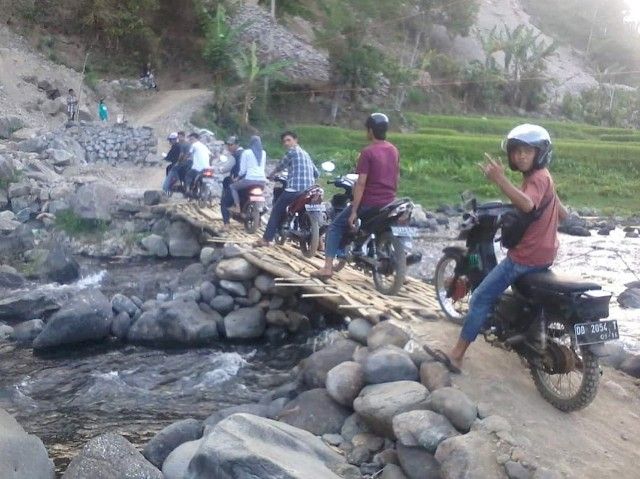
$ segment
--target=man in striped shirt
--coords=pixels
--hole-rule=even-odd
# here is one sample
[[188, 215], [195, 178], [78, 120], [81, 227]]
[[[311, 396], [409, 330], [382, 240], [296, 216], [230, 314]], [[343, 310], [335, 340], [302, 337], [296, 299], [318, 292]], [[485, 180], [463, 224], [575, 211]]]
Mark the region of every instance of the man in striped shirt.
[[255, 246], [269, 246], [275, 237], [277, 230], [284, 218], [288, 206], [309, 187], [313, 186], [320, 173], [307, 152], [299, 146], [297, 133], [290, 131], [285, 131], [281, 136], [281, 141], [287, 150], [286, 154], [271, 174], [270, 179], [277, 173], [286, 169], [288, 173], [287, 186], [278, 198], [274, 205], [262, 239], [256, 242]]

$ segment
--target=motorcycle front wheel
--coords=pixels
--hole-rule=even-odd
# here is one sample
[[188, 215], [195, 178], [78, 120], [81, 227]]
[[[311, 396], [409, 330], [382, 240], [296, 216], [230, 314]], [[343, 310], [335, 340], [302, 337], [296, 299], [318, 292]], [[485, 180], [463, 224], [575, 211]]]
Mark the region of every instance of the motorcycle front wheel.
[[300, 248], [303, 255], [308, 258], [313, 257], [318, 250], [320, 239], [320, 227], [318, 219], [314, 216], [305, 213], [300, 218], [300, 227], [305, 233], [305, 237], [300, 239]]
[[405, 281], [407, 268], [405, 246], [402, 238], [393, 236], [392, 232], [386, 231], [376, 238], [376, 247], [378, 256], [379, 266], [373, 268], [373, 279], [376, 290], [385, 295], [394, 295], [398, 293], [402, 287]]
[[459, 263], [464, 260], [461, 255], [457, 255], [453, 253], [446, 253], [438, 262], [435, 270], [434, 279], [436, 294], [439, 304], [447, 319], [458, 324], [463, 324], [465, 316], [468, 312], [471, 293], [469, 281], [465, 276], [459, 276], [455, 273], [459, 268]]
[[530, 372], [536, 387], [545, 400], [561, 411], [566, 412], [581, 410], [590, 404], [597, 394], [600, 372], [598, 357], [586, 348], [577, 348], [571, 345], [569, 337], [565, 337], [564, 343], [557, 342], [557, 340], [550, 340], [541, 364], [530, 363]]

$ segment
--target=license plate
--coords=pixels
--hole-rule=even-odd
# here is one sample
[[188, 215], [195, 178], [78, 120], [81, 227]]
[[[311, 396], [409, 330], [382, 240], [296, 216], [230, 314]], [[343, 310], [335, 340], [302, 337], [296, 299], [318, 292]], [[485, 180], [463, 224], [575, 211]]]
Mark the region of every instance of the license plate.
[[213, 184], [215, 183], [215, 179], [211, 177], [204, 177], [203, 180], [204, 183], [209, 184]]
[[412, 227], [400, 226], [392, 226], [391, 231], [394, 236], [401, 237], [415, 237], [416, 235], [416, 229]]
[[326, 206], [323, 204], [306, 204], [305, 206], [305, 210], [311, 212], [322, 212], [326, 211]]
[[595, 344], [613, 340], [619, 339], [619, 334], [617, 322], [616, 320], [609, 320], [605, 321], [602, 321], [590, 323], [581, 323], [573, 325], [578, 345], [584, 345]]

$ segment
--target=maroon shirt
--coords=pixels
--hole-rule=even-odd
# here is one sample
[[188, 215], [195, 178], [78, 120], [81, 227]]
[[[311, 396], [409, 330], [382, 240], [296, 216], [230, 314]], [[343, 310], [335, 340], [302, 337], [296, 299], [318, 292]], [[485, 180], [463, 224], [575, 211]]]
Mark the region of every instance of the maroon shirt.
[[399, 153], [396, 147], [388, 141], [375, 141], [361, 151], [356, 170], [356, 174], [366, 174], [367, 178], [362, 199], [360, 206], [371, 207], [382, 207], [394, 201], [396, 194], [398, 184], [399, 170]]

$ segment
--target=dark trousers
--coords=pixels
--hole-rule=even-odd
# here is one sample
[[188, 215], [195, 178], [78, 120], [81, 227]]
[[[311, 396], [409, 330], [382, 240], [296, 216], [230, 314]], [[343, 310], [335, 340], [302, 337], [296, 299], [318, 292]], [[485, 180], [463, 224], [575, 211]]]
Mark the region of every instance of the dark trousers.
[[273, 241], [277, 232], [278, 228], [284, 219], [287, 207], [304, 192], [299, 192], [283, 191], [280, 195], [275, 203], [265, 230], [263, 238], [266, 241]]
[[226, 177], [223, 181], [223, 188], [220, 202], [221, 212], [224, 224], [229, 224], [231, 216], [229, 208], [234, 205], [233, 198], [231, 194], [230, 185], [232, 182], [230, 177]]

